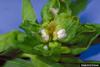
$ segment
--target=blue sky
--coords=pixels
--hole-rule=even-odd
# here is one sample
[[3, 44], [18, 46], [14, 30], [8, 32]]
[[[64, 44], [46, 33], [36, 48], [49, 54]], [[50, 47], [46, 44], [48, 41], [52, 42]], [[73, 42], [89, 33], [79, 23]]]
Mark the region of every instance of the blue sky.
[[94, 23], [100, 24], [100, 0], [90, 0], [90, 1], [85, 10], [80, 14], [80, 18], [82, 19], [79, 19], [83, 22]]
[[18, 27], [18, 26], [21, 22], [21, 0], [0, 0], [0, 33], [4, 33], [9, 31], [13, 29]]
[[[0, 0], [0, 32], [1, 34], [4, 33], [8, 32], [14, 29], [18, 28], [18, 27], [22, 21], [21, 15], [21, 11], [22, 5], [21, 7], [22, 3], [21, 5], [21, 0]], [[99, 8], [100, 4], [100, 0], [90, 0], [90, 3], [88, 4], [86, 9], [79, 15], [80, 17], [81, 22], [96, 23], [100, 23], [99, 21], [100, 21], [99, 17], [100, 19], [100, 6]], [[43, 6], [47, 1], [48, 0], [31, 0], [32, 2], [32, 4], [34, 8], [37, 15], [37, 18], [40, 23], [41, 19], [40, 13], [41, 9]]]

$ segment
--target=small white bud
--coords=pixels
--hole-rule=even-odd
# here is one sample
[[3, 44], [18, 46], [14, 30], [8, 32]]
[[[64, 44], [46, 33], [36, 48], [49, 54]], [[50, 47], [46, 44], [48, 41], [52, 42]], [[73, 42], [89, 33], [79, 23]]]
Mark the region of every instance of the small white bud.
[[41, 34], [46, 34], [46, 33], [45, 29], [41, 29], [43, 30], [40, 30]]
[[57, 14], [59, 10], [56, 8], [50, 8], [50, 12], [51, 10], [52, 14], [57, 15]]
[[49, 39], [49, 35], [42, 35], [42, 38], [46, 41], [50, 40]]
[[57, 34], [58, 39], [61, 39], [67, 36], [65, 29], [62, 29], [58, 31]]
[[49, 35], [47, 34], [45, 29], [42, 29], [41, 31], [41, 35], [43, 39], [43, 40], [48, 41], [49, 39]]
[[48, 50], [48, 46], [46, 44], [43, 48], [46, 50]]

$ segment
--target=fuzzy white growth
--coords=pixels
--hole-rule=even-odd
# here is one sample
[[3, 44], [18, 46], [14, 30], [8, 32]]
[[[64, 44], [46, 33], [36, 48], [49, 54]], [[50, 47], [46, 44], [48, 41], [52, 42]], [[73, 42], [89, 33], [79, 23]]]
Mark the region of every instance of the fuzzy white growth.
[[67, 36], [65, 29], [62, 29], [58, 31], [57, 34], [58, 39], [61, 39]]
[[46, 50], [48, 50], [48, 46], [46, 44], [43, 48]]
[[57, 14], [59, 10], [56, 8], [50, 8], [50, 12], [51, 10], [52, 14], [57, 15]]
[[49, 35], [47, 34], [45, 29], [43, 29], [42, 28], [41, 33], [43, 40], [48, 41], [49, 39]]

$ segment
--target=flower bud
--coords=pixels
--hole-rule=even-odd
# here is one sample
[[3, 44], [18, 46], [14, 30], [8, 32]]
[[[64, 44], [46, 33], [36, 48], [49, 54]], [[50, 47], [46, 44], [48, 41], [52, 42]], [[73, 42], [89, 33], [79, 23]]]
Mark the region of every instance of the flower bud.
[[57, 38], [60, 39], [61, 39], [67, 36], [65, 29], [62, 29], [58, 31], [57, 34]]
[[48, 41], [49, 39], [49, 35], [47, 34], [45, 29], [42, 29], [41, 31], [41, 35], [43, 40]]
[[46, 44], [43, 48], [46, 50], [48, 50], [48, 46]]
[[59, 10], [56, 8], [50, 8], [50, 10], [53, 15], [57, 15], [57, 14]]

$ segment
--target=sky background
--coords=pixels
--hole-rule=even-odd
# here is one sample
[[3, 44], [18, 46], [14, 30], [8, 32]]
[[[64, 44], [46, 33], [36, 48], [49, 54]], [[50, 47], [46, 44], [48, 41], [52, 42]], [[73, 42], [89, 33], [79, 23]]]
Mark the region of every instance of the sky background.
[[[20, 25], [22, 21], [21, 13], [22, 5], [21, 7], [22, 3], [21, 5], [22, 1], [20, 0], [0, 0], [0, 34], [2, 34], [6, 33], [15, 29], [18, 29], [19, 24]], [[91, 23], [98, 24], [96, 23], [100, 24], [100, 0], [89, 0], [89, 3], [83, 12], [82, 12], [77, 16], [79, 16], [82, 23], [87, 23], [85, 22]], [[48, 0], [31, 0], [32, 2], [33, 7], [35, 10], [37, 17], [37, 19], [40, 23], [42, 19], [41, 18], [40, 13], [42, 8], [47, 1]], [[99, 50], [95, 51], [95, 50], [92, 49], [92, 52], [91, 51], [87, 53], [86, 52], [81, 55], [82, 60], [83, 59], [86, 58], [86, 60], [89, 59], [91, 59], [100, 60], [100, 57]], [[95, 47], [98, 49], [100, 48], [100, 46]], [[96, 52], [94, 53], [93, 53], [94, 51]], [[99, 59], [98, 58], [99, 56]]]
[[[22, 21], [21, 15], [21, 11], [22, 5], [21, 7], [22, 3], [21, 5], [22, 1], [20, 0], [0, 0], [0, 32], [1, 34], [4, 33], [8, 32], [14, 29], [18, 28], [18, 27]], [[100, 18], [99, 20], [100, 16], [100, 0], [90, 0], [90, 1], [85, 10], [81, 13], [80, 13], [79, 17], [80, 15], [80, 19], [82, 23], [88, 22], [89, 23], [100, 23]], [[48, 0], [31, 0], [32, 2], [32, 4], [35, 10], [37, 17], [38, 21], [41, 22], [41, 18], [40, 13], [42, 8], [47, 1]]]

